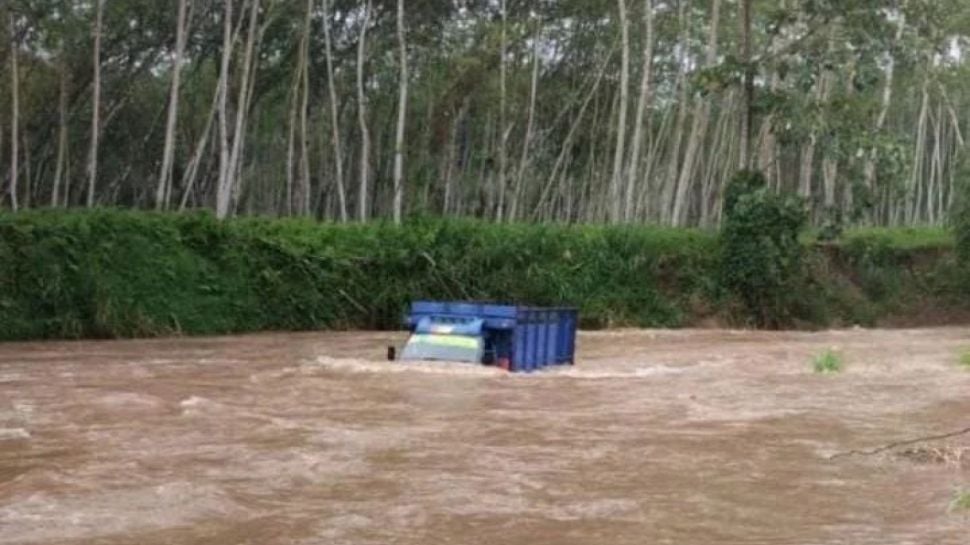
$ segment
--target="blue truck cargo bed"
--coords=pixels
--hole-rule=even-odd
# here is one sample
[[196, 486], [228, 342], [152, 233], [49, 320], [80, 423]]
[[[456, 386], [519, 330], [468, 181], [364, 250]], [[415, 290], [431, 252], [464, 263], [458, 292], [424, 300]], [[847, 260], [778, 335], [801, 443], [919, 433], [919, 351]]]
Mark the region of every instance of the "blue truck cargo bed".
[[[463, 336], [483, 339], [482, 363], [499, 366], [514, 372], [532, 372], [552, 366], [574, 364], [578, 313], [576, 309], [565, 307], [540, 307], [459, 302], [414, 301], [404, 323], [415, 336]], [[419, 355], [410, 359], [421, 359]]]

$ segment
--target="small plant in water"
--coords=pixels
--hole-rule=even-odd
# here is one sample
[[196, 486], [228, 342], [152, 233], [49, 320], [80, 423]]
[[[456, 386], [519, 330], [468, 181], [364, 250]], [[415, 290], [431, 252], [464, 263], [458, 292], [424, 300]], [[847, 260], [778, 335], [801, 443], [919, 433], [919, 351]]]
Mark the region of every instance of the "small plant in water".
[[966, 351], [960, 356], [959, 365], [965, 369], [970, 371], [970, 351]]
[[829, 350], [818, 356], [816, 356], [813, 362], [814, 371], [819, 374], [832, 374], [841, 372], [843, 368], [843, 362], [841, 356], [832, 350]]
[[970, 489], [958, 489], [955, 494], [954, 498], [950, 505], [950, 512], [959, 512], [970, 513]]

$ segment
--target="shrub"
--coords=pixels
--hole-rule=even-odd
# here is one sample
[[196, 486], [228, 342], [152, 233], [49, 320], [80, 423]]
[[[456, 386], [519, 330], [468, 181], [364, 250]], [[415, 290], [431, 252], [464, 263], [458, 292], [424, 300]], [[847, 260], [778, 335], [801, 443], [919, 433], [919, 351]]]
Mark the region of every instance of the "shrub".
[[174, 333], [213, 334], [266, 330], [398, 328], [407, 303], [416, 298], [487, 300], [518, 303], [578, 305], [584, 327], [612, 325], [677, 327], [691, 318], [691, 301], [709, 298], [711, 272], [716, 266], [716, 238], [701, 232], [671, 229], [494, 225], [473, 221], [418, 220], [400, 227], [381, 223], [345, 225], [323, 224], [305, 220], [238, 219], [220, 223], [208, 214], [177, 215], [103, 210], [95, 211], [0, 214], [0, 340], [44, 338], [131, 337]]
[[970, 490], [962, 489], [956, 491], [950, 505], [950, 512], [970, 512]]
[[951, 210], [949, 220], [951, 228], [953, 229], [956, 240], [956, 248], [958, 257], [963, 265], [970, 267], [970, 181], [965, 181], [959, 185], [957, 197]]
[[813, 368], [816, 374], [833, 374], [841, 372], [843, 368], [843, 361], [840, 355], [833, 351], [829, 350], [815, 357], [813, 361]]
[[736, 175], [727, 188], [725, 198], [725, 218], [720, 237], [722, 244], [721, 275], [726, 288], [742, 302], [748, 320], [761, 327], [777, 327], [791, 322], [791, 306], [798, 293], [797, 287], [803, 249], [798, 239], [808, 220], [802, 202], [793, 196], [776, 194], [768, 189], [761, 173], [742, 171]]
[[959, 361], [959, 365], [965, 369], [970, 371], [970, 351], [966, 351], [960, 355]]

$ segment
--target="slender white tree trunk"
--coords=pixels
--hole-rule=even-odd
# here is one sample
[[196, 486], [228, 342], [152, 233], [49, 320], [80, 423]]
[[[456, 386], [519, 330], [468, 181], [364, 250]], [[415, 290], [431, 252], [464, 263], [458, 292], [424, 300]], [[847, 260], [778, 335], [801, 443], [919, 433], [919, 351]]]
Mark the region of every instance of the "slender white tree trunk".
[[[885, 70], [885, 79], [879, 111], [874, 129], [876, 134], [880, 133], [884, 128], [892, 102], [896, 60], [892, 52], [889, 52]], [[864, 180], [867, 188], [872, 189], [875, 181], [877, 156], [878, 152], [876, 149], [870, 149], [867, 155], [864, 170]], [[898, 19], [894, 44], [900, 44], [906, 27], [906, 11], [902, 8], [898, 13]], [[907, 1], [903, 0], [903, 8], [905, 8]]]
[[349, 218], [344, 180], [342, 148], [340, 134], [340, 126], [332, 48], [332, 41], [330, 27], [330, 17], [329, 0], [322, 0], [323, 24], [325, 44], [325, 57], [327, 70], [329, 103], [331, 119], [332, 144], [335, 170], [335, 184], [337, 189], [339, 210], [341, 221], [347, 222]]
[[239, 93], [236, 108], [236, 117], [228, 168], [226, 183], [218, 198], [217, 218], [226, 219], [232, 212], [234, 198], [238, 193], [239, 178], [241, 174], [242, 154], [249, 103], [252, 84], [251, 77], [253, 70], [253, 59], [257, 30], [257, 21], [260, 5], [260, 0], [253, 0], [250, 8], [248, 33], [245, 47]]
[[180, 211], [184, 211], [194, 187], [201, 161], [207, 147], [215, 120], [219, 107], [219, 101], [222, 94], [221, 83], [217, 83], [217, 88], [215, 92], [203, 132], [187, 165], [186, 170], [182, 182], [183, 192], [179, 208]]
[[743, 82], [744, 88], [741, 112], [740, 135], [740, 150], [739, 165], [741, 169], [748, 169], [751, 163], [751, 127], [753, 120], [754, 70], [751, 64], [751, 39], [752, 9], [751, 0], [740, 0], [740, 12], [741, 60], [745, 64]]
[[404, 186], [404, 153], [407, 109], [408, 103], [408, 83], [409, 78], [406, 37], [404, 0], [398, 0], [397, 7], [397, 33], [400, 52], [400, 72], [398, 114], [395, 143], [394, 175], [394, 194], [393, 211], [394, 223], [401, 224], [403, 214]]
[[68, 69], [66, 65], [66, 52], [62, 41], [59, 62], [59, 88], [58, 111], [58, 143], [57, 154], [50, 206], [57, 207], [61, 205], [61, 195], [60, 188], [64, 184], [65, 170], [65, 164], [67, 160], [68, 136], [68, 82]]
[[917, 127], [913, 167], [906, 196], [906, 213], [905, 220], [907, 224], [911, 225], [919, 220], [918, 209], [921, 197], [920, 182], [925, 166], [926, 146], [930, 98], [927, 78], [922, 88], [922, 98]]
[[[685, 224], [689, 207], [689, 190], [694, 181], [699, 152], [707, 136], [711, 106], [710, 101], [704, 97], [697, 97], [695, 103], [692, 124], [687, 143], [684, 160], [677, 183], [671, 218], [674, 226], [681, 226]], [[710, 25], [705, 63], [705, 67], [713, 67], [717, 60], [718, 38], [721, 0], [713, 0], [711, 7]]]
[[302, 95], [300, 109], [300, 125], [301, 147], [300, 174], [300, 186], [301, 196], [299, 212], [305, 216], [309, 216], [311, 207], [310, 153], [309, 148], [310, 143], [309, 126], [309, 45], [311, 29], [311, 21], [313, 9], [313, 0], [307, 0], [306, 6], [305, 23], [303, 31], [303, 41], [301, 45], [301, 89]]
[[18, 147], [20, 138], [19, 131], [19, 118], [20, 114], [19, 99], [19, 77], [17, 31], [15, 16], [11, 10], [9, 13], [11, 90], [11, 151], [10, 174], [10, 184], [9, 188], [12, 210], [16, 212], [19, 206], [18, 199], [19, 151]]
[[182, 62], [186, 42], [187, 8], [187, 0], [179, 0], [176, 28], [176, 44], [169, 100], [169, 105], [162, 164], [161, 170], [156, 191], [156, 209], [166, 209], [170, 198], [178, 116]]
[[220, 70], [218, 106], [219, 118], [219, 174], [217, 184], [216, 211], [218, 217], [223, 218], [228, 212], [230, 197], [228, 184], [230, 176], [229, 119], [228, 105], [229, 85], [229, 70], [232, 56], [233, 44], [233, 34], [232, 15], [233, 0], [225, 0], [223, 16], [223, 41]]
[[499, 143], [498, 150], [499, 160], [498, 177], [497, 175], [498, 193], [497, 220], [502, 221], [505, 216], [507, 183], [507, 171], [508, 167], [507, 146], [508, 135], [510, 130], [507, 126], [507, 6], [507, 0], [501, 0], [500, 8], [501, 12], [500, 61], [500, 92], [499, 125], [498, 133]]
[[[307, 120], [308, 108], [306, 80], [308, 75], [308, 48], [312, 0], [307, 0], [304, 21], [305, 25], [300, 41], [297, 63], [290, 95], [290, 110], [288, 120], [285, 205], [282, 209], [286, 215], [307, 214], [309, 194], [308, 167], [306, 169], [307, 149]], [[300, 127], [299, 132], [300, 142], [299, 187], [295, 189], [296, 169], [296, 142], [298, 121]]]
[[626, 0], [618, 0], [619, 23], [621, 27], [621, 67], [619, 97], [618, 113], [616, 129], [616, 142], [609, 196], [611, 202], [610, 211], [610, 221], [617, 224], [622, 218], [623, 209], [620, 190], [623, 178], [624, 168], [624, 159], [626, 155], [626, 136], [627, 132], [629, 99], [630, 56], [629, 23], [627, 13]]
[[533, 37], [532, 68], [529, 103], [526, 128], [523, 143], [522, 152], [516, 177], [509, 214], [510, 220], [514, 221], [518, 219], [521, 198], [524, 185], [526, 172], [531, 160], [530, 154], [535, 130], [535, 117], [540, 65], [539, 51], [540, 35], [538, 30]]
[[95, 205], [95, 192], [98, 173], [99, 142], [101, 126], [100, 120], [101, 94], [101, 51], [103, 16], [105, 0], [97, 0], [94, 31], [94, 42], [93, 65], [94, 72], [93, 83], [91, 138], [87, 169], [88, 179], [87, 204], [89, 208]]
[[664, 185], [661, 191], [661, 202], [659, 206], [659, 216], [664, 224], [673, 224], [672, 217], [680, 167], [681, 151], [687, 114], [688, 96], [688, 88], [690, 84], [687, 79], [689, 23], [687, 17], [689, 0], [679, 0], [678, 5], [678, 17], [680, 32], [678, 54], [678, 76], [677, 81], [678, 95], [677, 116], [668, 156], [668, 160]]
[[[801, 151], [800, 161], [798, 193], [801, 197], [810, 198], [812, 194], [812, 190], [814, 175], [814, 169], [818, 135], [816, 130], [812, 129], [808, 139]], [[828, 69], [822, 68], [816, 88], [815, 99], [820, 108], [825, 104], [828, 99], [831, 85], [832, 74]]]
[[635, 192], [640, 173], [639, 165], [644, 162], [640, 156], [643, 140], [644, 130], [647, 124], [648, 113], [652, 105], [652, 77], [654, 38], [654, 29], [653, 0], [644, 0], [644, 19], [645, 33], [641, 74], [640, 93], [635, 120], [635, 125], [628, 162], [625, 198], [624, 221], [629, 222], [633, 220], [636, 198]]
[[367, 0], [364, 17], [361, 26], [357, 54], [357, 81], [358, 119], [361, 136], [359, 192], [358, 207], [358, 217], [361, 222], [367, 221], [369, 213], [369, 190], [368, 186], [370, 174], [370, 151], [371, 143], [367, 120], [367, 108], [364, 81], [364, 70], [366, 46], [366, 37], [372, 10], [372, 0]]
[[290, 104], [287, 127], [287, 153], [285, 167], [286, 184], [284, 197], [285, 201], [282, 212], [286, 215], [292, 215], [294, 211], [294, 180], [295, 146], [296, 130], [299, 96], [301, 86], [302, 74], [302, 58], [298, 64], [292, 87], [291, 86]]
[[[778, 187], [780, 183], [780, 176], [777, 175], [778, 153], [778, 149], [777, 140], [775, 132], [775, 126], [776, 114], [770, 113], [762, 120], [759, 138], [760, 144], [756, 168], [763, 172], [767, 182], [770, 187]], [[770, 83], [770, 88], [772, 92], [776, 92], [781, 85], [780, 76], [776, 70], [772, 75]]]
[[[592, 102], [598, 91], [612, 57], [612, 50], [604, 59], [587, 94], [583, 100], [566, 136], [561, 147], [555, 163], [539, 197], [538, 202], [533, 212], [533, 218], [537, 218], [557, 178], [558, 173], [562, 170], [572, 147], [575, 136], [579, 129], [589, 106]], [[595, 163], [595, 147], [591, 154], [590, 164]], [[592, 174], [587, 178], [586, 183], [591, 183], [593, 177]], [[588, 201], [583, 203], [588, 206]], [[594, 114], [594, 122], [596, 117]]]

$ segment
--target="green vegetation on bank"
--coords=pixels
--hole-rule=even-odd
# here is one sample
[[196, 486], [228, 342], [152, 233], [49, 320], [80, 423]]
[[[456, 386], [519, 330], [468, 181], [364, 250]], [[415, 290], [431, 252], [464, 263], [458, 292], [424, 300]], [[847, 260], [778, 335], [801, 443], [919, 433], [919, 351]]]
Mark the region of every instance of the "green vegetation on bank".
[[896, 232], [849, 234], [846, 245], [806, 245], [799, 265], [770, 289], [787, 294], [768, 316], [753, 316], [734, 286], [724, 287], [722, 240], [708, 232], [637, 227], [502, 225], [453, 220], [413, 220], [401, 228], [386, 224], [337, 225], [298, 220], [240, 219], [220, 223], [207, 214], [174, 215], [127, 211], [0, 213], [0, 340], [147, 336], [177, 333], [214, 334], [251, 331], [397, 327], [407, 302], [416, 297], [579, 305], [585, 327], [621, 326], [676, 327], [710, 322], [805, 327], [878, 323], [885, 319], [924, 319], [928, 312], [962, 312], [970, 307], [970, 291], [951, 251], [912, 243], [920, 236], [907, 231], [896, 244]]

